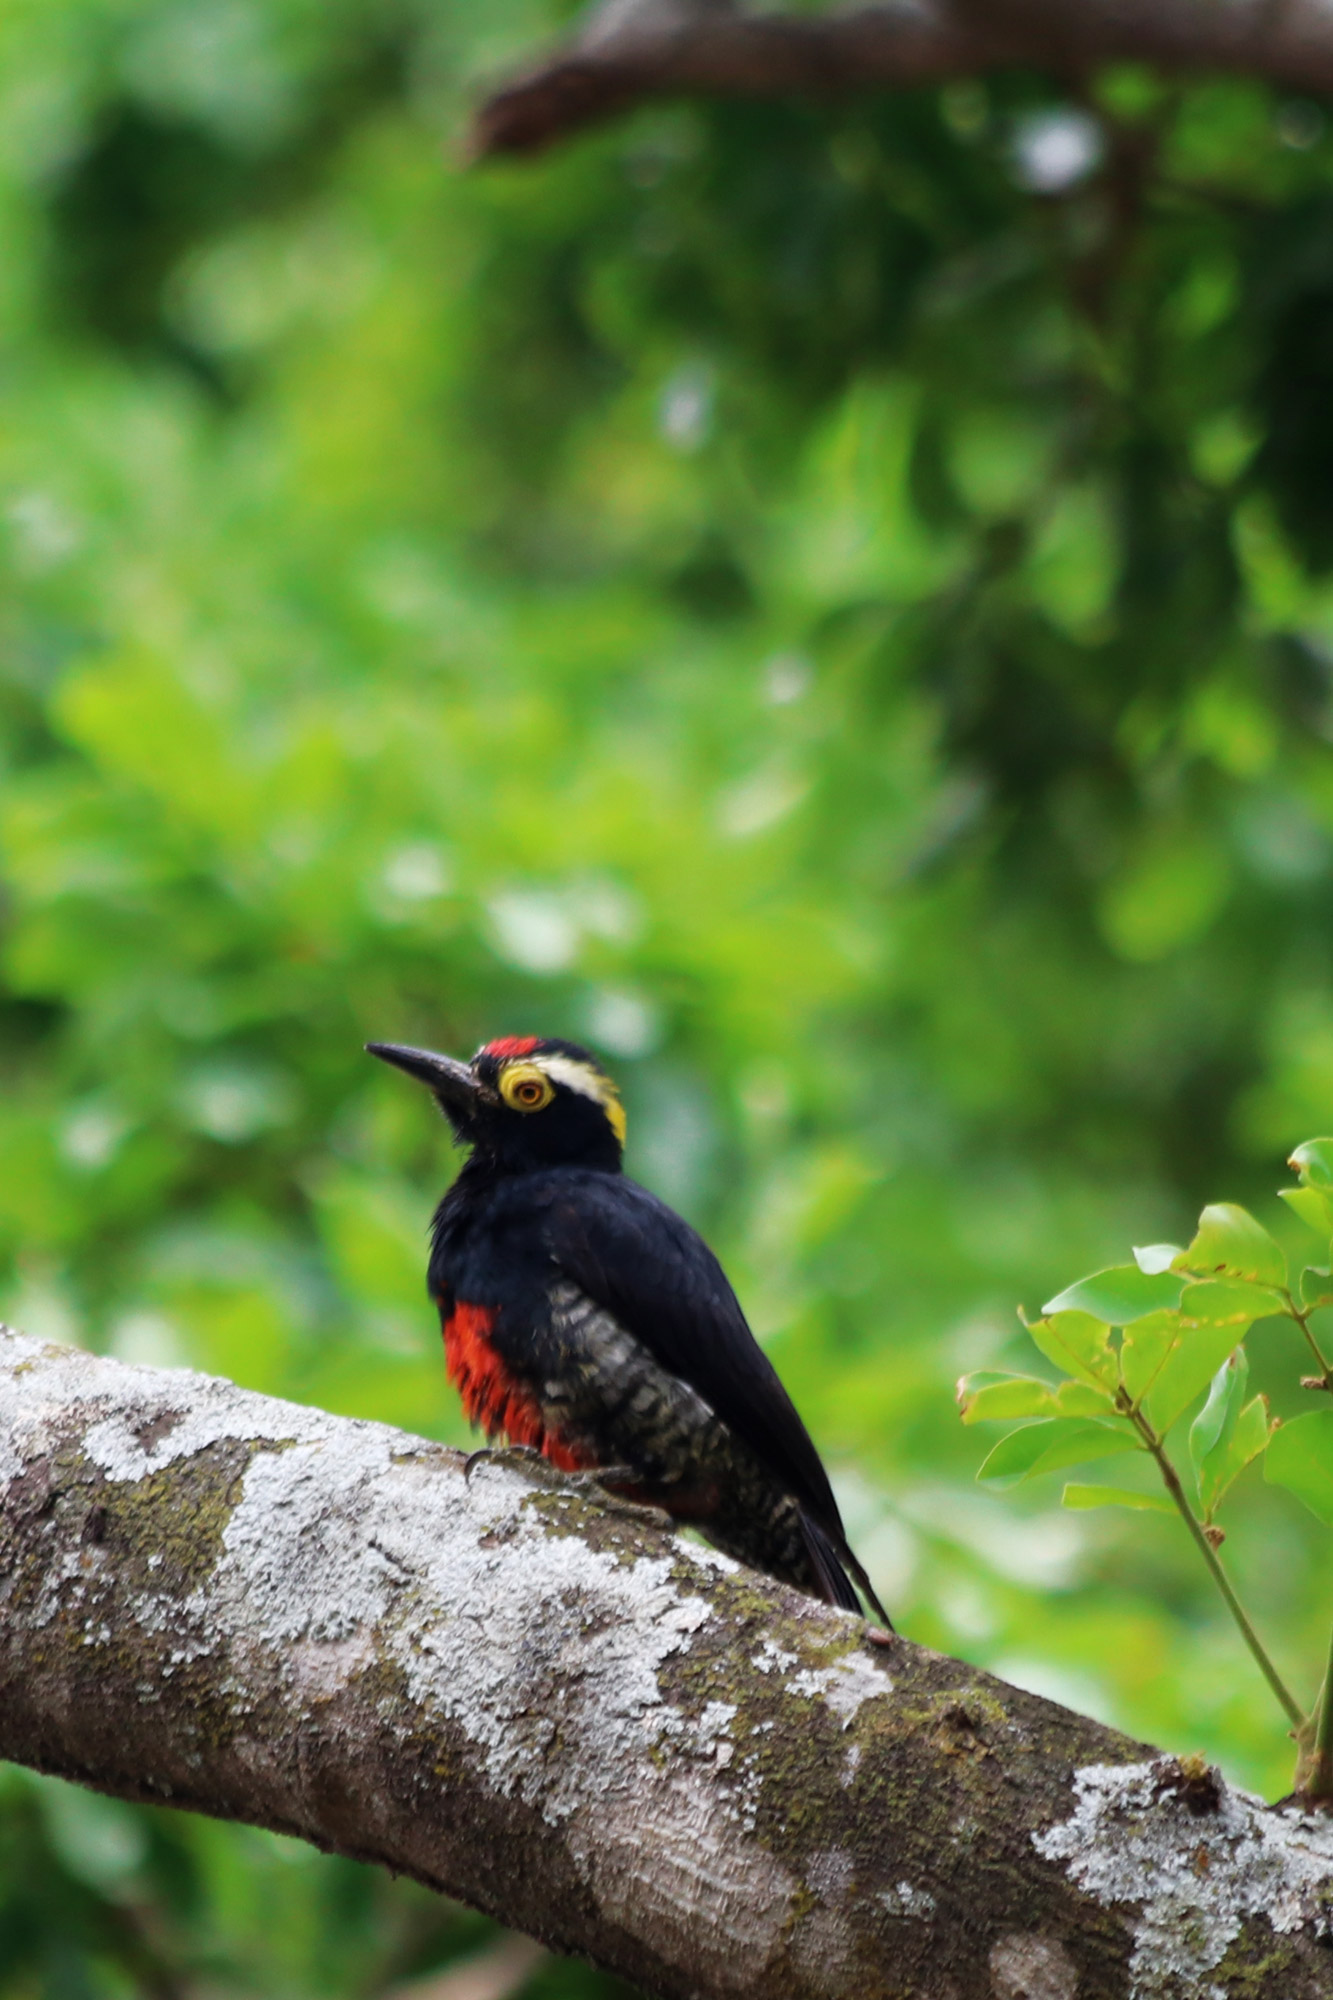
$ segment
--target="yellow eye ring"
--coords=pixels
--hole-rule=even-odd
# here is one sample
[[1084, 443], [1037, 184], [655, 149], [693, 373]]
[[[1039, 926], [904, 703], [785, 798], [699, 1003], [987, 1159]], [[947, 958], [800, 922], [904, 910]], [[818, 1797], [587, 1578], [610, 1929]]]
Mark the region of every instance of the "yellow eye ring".
[[515, 1063], [507, 1066], [499, 1078], [498, 1085], [501, 1097], [510, 1108], [523, 1113], [532, 1113], [545, 1108], [553, 1099], [555, 1090], [551, 1080], [539, 1066], [529, 1063]]

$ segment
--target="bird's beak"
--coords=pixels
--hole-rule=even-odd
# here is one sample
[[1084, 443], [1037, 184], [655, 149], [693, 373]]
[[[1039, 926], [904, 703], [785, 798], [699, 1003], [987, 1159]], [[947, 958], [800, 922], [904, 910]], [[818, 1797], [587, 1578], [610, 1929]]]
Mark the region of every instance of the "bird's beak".
[[427, 1086], [435, 1095], [451, 1120], [467, 1126], [481, 1092], [479, 1084], [468, 1065], [452, 1057], [404, 1045], [373, 1043], [365, 1045], [367, 1052], [401, 1069]]

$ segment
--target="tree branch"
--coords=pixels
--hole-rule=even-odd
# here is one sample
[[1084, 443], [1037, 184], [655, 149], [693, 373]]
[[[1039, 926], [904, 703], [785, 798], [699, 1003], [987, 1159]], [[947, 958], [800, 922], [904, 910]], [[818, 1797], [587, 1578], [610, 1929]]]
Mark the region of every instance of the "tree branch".
[[1333, 1995], [1333, 1956], [1324, 1945], [1333, 1893], [1333, 1823], [1261, 1803], [1076, 1715], [900, 1640], [888, 1652], [867, 1645], [864, 1625], [677, 1539], [657, 1517], [595, 1503], [580, 1489], [509, 1453], [480, 1462], [388, 1429], [278, 1402], [199, 1375], [133, 1368], [0, 1331], [0, 1754], [124, 1797], [162, 1801], [274, 1828], [405, 1873], [667, 1996], [765, 2000], [1076, 2000], [1252, 1994], [1257, 1976], [1287, 2000]]
[[662, 96], [765, 97], [848, 97], [1018, 67], [1077, 74], [1114, 62], [1147, 62], [1174, 74], [1235, 73], [1263, 78], [1306, 94], [1333, 90], [1333, 10], [1321, 0], [951, 0], [897, 0], [821, 13], [757, 11], [722, 0], [604, 0], [569, 41], [489, 96], [476, 113], [469, 144], [474, 157], [535, 151], [648, 99]]

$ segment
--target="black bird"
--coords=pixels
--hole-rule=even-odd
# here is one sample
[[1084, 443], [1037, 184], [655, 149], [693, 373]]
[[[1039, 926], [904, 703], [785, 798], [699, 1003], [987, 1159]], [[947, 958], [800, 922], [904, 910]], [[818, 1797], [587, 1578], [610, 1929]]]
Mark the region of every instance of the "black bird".
[[607, 1488], [696, 1527], [723, 1552], [837, 1606], [860, 1609], [849, 1571], [887, 1627], [893, 1629], [848, 1541], [824, 1467], [776, 1372], [756, 1343], [719, 1261], [693, 1229], [660, 1200], [620, 1172], [626, 1121], [615, 1085], [589, 1052], [563, 1040], [511, 1037], [489, 1042], [468, 1062], [397, 1044], [371, 1043], [367, 1050], [426, 1084], [470, 1157], [435, 1212], [427, 1286], [441, 1313], [448, 1370], [470, 1419], [488, 1435], [537, 1449], [560, 1468], [604, 1475]]

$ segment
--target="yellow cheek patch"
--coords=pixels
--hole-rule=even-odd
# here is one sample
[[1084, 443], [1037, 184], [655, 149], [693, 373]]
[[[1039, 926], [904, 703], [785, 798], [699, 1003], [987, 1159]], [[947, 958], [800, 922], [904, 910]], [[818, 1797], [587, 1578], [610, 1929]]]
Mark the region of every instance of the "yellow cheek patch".
[[603, 1100], [603, 1109], [621, 1147], [625, 1145], [627, 1124], [625, 1111], [617, 1093], [612, 1088]]

